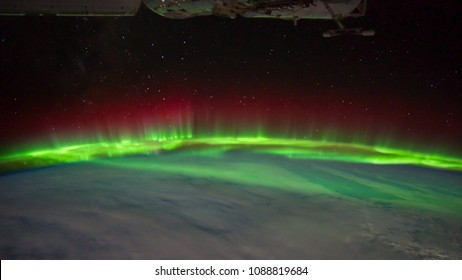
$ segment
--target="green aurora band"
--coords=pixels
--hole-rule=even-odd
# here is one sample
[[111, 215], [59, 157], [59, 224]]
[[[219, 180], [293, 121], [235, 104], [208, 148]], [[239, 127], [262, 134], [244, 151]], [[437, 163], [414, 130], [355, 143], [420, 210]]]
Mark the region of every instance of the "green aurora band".
[[185, 151], [217, 154], [231, 150], [244, 150], [258, 153], [284, 156], [290, 158], [375, 164], [395, 164], [412, 165], [457, 171], [462, 171], [462, 158], [453, 157], [440, 153], [424, 153], [409, 149], [401, 149], [380, 145], [370, 145], [359, 142], [344, 142], [326, 139], [318, 139], [274, 138], [261, 135], [244, 137], [223, 135], [199, 137], [193, 136], [193, 132], [189, 130], [178, 133], [165, 132], [145, 134], [141, 136], [109, 137], [101, 137], [96, 140], [81, 141], [70, 144], [56, 143], [53, 147], [32, 149], [21, 152], [11, 153], [0, 157], [0, 173], [5, 173], [46, 166], [83, 161], [89, 161], [97, 159], [130, 155], [159, 153], [163, 151]]
[[[256, 162], [226, 162], [225, 153], [232, 150], [260, 154], [273, 155], [298, 160], [313, 160], [386, 165], [410, 165], [447, 170], [458, 172], [462, 171], [462, 158], [452, 157], [439, 153], [424, 153], [409, 149], [400, 149], [377, 145], [368, 145], [360, 142], [350, 143], [325, 139], [297, 139], [256, 136], [239, 137], [235, 136], [195, 137], [190, 132], [169, 134], [165, 133], [133, 136], [114, 136], [105, 138], [100, 136], [98, 140], [85, 140], [71, 144], [56, 143], [54, 147], [42, 149], [32, 149], [28, 151], [12, 153], [0, 157], [0, 174], [67, 163], [88, 162], [114, 168], [131, 169], [144, 172], [187, 176], [193, 178], [206, 178], [250, 186], [259, 186], [312, 195], [322, 195], [395, 206], [458, 216], [462, 215], [461, 193], [458, 189], [451, 191], [435, 186], [428, 186], [424, 184], [410, 184], [403, 188], [373, 180], [322, 165], [311, 164], [306, 177], [298, 175], [275, 165]], [[181, 156], [190, 159], [189, 155], [199, 155], [197, 162], [181, 160]], [[163, 153], [167, 154], [173, 152], [180, 157], [161, 157]], [[149, 155], [141, 158], [124, 157], [131, 155]], [[120, 159], [106, 160], [118, 157]]]

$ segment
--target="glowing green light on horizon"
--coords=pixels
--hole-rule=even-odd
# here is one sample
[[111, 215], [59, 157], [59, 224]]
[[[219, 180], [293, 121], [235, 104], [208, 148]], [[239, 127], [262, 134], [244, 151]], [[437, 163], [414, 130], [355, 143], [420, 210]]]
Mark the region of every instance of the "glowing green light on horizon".
[[[302, 193], [324, 195], [378, 203], [385, 203], [397, 206], [459, 215], [462, 210], [460, 202], [460, 191], [450, 192], [437, 188], [410, 186], [410, 190], [372, 180], [337, 170], [326, 165], [312, 165], [312, 170], [306, 172], [316, 172], [316, 168], [333, 176], [316, 181], [316, 174], [310, 173], [309, 178], [289, 171], [276, 165], [253, 162], [227, 162], [223, 153], [235, 150], [242, 150], [249, 153], [271, 155], [295, 159], [300, 159], [372, 164], [390, 164], [411, 165], [457, 171], [462, 171], [462, 159], [441, 154], [420, 152], [377, 145], [367, 145], [360, 143], [347, 143], [324, 139], [313, 140], [265, 137], [261, 135], [253, 137], [246, 135], [242, 137], [194, 137], [189, 133], [185, 135], [177, 134], [159, 133], [144, 137], [116, 137], [112, 139], [102, 139], [62, 144], [42, 149], [33, 149], [23, 152], [0, 156], [0, 174], [39, 167], [84, 161], [88, 161], [116, 168], [181, 175], [190, 177], [207, 178], [245, 185], [266, 187]], [[169, 157], [122, 158], [118, 160], [105, 160], [103, 159], [133, 155], [150, 155], [164, 152], [174, 152], [180, 155], [200, 155], [210, 157], [206, 162], [168, 161]], [[343, 186], [345, 180], [356, 183], [351, 188]], [[338, 181], [335, 177], [342, 177], [344, 181]]]
[[143, 137], [126, 137], [122, 139], [90, 141], [82, 144], [61, 144], [45, 149], [34, 149], [24, 152], [11, 154], [0, 157], [0, 173], [51, 165], [84, 161], [102, 158], [141, 154], [158, 153], [164, 151], [180, 151], [223, 152], [231, 150], [244, 150], [256, 153], [278, 155], [290, 158], [339, 161], [346, 162], [376, 164], [405, 164], [458, 171], [462, 171], [462, 158], [452, 157], [440, 154], [428, 154], [409, 150], [355, 143], [346, 143], [324, 140], [326, 139], [317, 140], [274, 138], [265, 137], [261, 135], [254, 137], [249, 136], [237, 137], [202, 137], [194, 138], [189, 130], [186, 134], [176, 133], [172, 134], [166, 133], [158, 133]]

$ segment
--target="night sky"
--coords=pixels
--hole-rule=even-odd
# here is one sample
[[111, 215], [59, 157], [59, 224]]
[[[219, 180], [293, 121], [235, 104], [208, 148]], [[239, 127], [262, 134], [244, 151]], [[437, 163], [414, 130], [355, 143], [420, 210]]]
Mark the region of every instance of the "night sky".
[[461, 4], [457, 1], [400, 1], [376, 1], [368, 2], [368, 15], [363, 18], [344, 21], [348, 26], [376, 29], [375, 37], [356, 37], [322, 38], [322, 31], [336, 27], [332, 21], [300, 21], [296, 27], [289, 21], [238, 18], [234, 20], [210, 16], [185, 20], [165, 19], [143, 7], [137, 16], [125, 18], [55, 17], [0, 17], [0, 152], [35, 141], [117, 129], [132, 129], [145, 122], [167, 124], [189, 115], [196, 130], [212, 134], [217, 127], [223, 130], [252, 130], [262, 126], [269, 135], [303, 137], [336, 131], [343, 142], [359, 134], [371, 142], [389, 137], [395, 145], [416, 144], [421, 147], [438, 148], [462, 155], [462, 31]]

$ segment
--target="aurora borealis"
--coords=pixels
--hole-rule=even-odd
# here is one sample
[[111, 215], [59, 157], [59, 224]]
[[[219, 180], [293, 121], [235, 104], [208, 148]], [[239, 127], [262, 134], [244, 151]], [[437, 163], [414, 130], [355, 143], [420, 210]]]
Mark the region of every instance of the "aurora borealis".
[[412, 151], [400, 150], [387, 147], [371, 146], [356, 144], [337, 143], [326, 140], [320, 141], [293, 139], [284, 139], [266, 138], [262, 136], [252, 137], [226, 137], [194, 138], [191, 133], [187, 134], [179, 134], [161, 133], [150, 138], [140, 139], [127, 139], [119, 141], [103, 141], [99, 142], [56, 147], [47, 149], [40, 149], [9, 155], [0, 159], [0, 170], [4, 172], [64, 163], [93, 160], [99, 158], [132, 155], [157, 153], [167, 151], [186, 151], [212, 153], [222, 152], [232, 150], [248, 150], [256, 153], [281, 155], [291, 158], [297, 158], [377, 164], [406, 164], [460, 171], [462, 170], [462, 159], [435, 154], [425, 154]]
[[[0, 146], [0, 172], [8, 172], [38, 167], [118, 156], [175, 151], [219, 152], [242, 149], [257, 153], [281, 155], [285, 157], [376, 164], [406, 164], [460, 171], [462, 160], [460, 70], [454, 55], [458, 53], [460, 41], [454, 32], [444, 38], [436, 31], [455, 18], [450, 4], [440, 6], [427, 3], [427, 9], [417, 10], [406, 4], [393, 8], [397, 14], [395, 21], [400, 22], [411, 14], [418, 18], [435, 17], [431, 28], [419, 33], [421, 22], [405, 25], [382, 25], [383, 10], [387, 10], [387, 3], [377, 3], [369, 8], [371, 16], [358, 20], [358, 24], [374, 26], [379, 35], [371, 39], [346, 38], [329, 40], [306, 35], [306, 30], [287, 28], [283, 23], [245, 20], [224, 21], [214, 18], [194, 19], [190, 21], [170, 21], [141, 12], [139, 16], [130, 19], [66, 18], [51, 19], [43, 18], [1, 18], [4, 28], [0, 32], [2, 70], [1, 101], [2, 120]], [[431, 45], [420, 43], [432, 40], [439, 41], [446, 51], [435, 51]], [[445, 20], [429, 14], [428, 10], [437, 10], [446, 14]], [[325, 26], [313, 22], [311, 32]], [[210, 27], [212, 32], [197, 32], [202, 26]], [[395, 38], [413, 34], [413, 40]], [[154, 34], [149, 26], [158, 26]]]
[[[294, 139], [382, 147], [422, 154], [458, 158], [462, 157], [461, 108], [460, 27], [456, 0], [445, 3], [425, 3], [417, 9], [409, 3], [393, 4], [377, 2], [369, 5], [368, 16], [353, 21], [347, 25], [374, 28], [378, 35], [372, 38], [337, 38], [328, 41], [317, 35], [332, 27], [330, 22], [306, 21], [303, 27], [294, 27], [282, 21], [238, 19], [231, 21], [214, 17], [197, 18], [185, 21], [173, 21], [158, 17], [142, 9], [137, 17], [129, 18], [1, 18], [2, 27], [0, 31], [1, 95], [0, 157], [26, 152], [86, 144], [123, 141], [142, 142], [153, 138], [149, 134], [180, 133], [167, 138], [184, 139], [189, 128], [194, 139], [211, 138], [245, 138]], [[452, 31], [444, 34], [449, 25]], [[387, 12], [394, 10], [392, 18]]]

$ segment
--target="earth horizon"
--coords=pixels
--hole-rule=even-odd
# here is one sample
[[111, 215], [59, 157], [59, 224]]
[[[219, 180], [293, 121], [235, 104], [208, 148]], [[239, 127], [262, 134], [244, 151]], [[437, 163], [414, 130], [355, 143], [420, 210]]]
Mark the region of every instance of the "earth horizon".
[[257, 153], [243, 149], [221, 150], [182, 149], [148, 154], [118, 156], [111, 158], [94, 157], [88, 160], [56, 165], [0, 175], [0, 258], [5, 259], [460, 259], [462, 250], [462, 203], [462, 172], [405, 164], [377, 164], [294, 157], [273, 153]]

